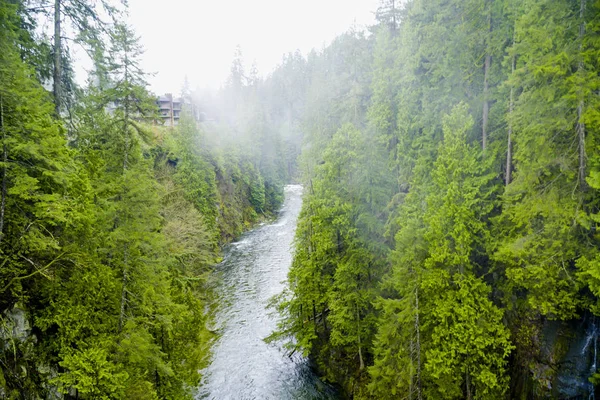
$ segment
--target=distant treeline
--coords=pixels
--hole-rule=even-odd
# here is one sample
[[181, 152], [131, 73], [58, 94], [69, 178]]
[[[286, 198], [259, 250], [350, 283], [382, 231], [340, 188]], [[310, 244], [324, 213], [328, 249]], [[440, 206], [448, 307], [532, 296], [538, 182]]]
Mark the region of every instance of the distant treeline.
[[406, 2], [383, 0], [377, 12], [378, 24], [368, 33], [352, 31], [338, 37], [322, 51], [287, 59], [272, 77], [292, 83], [305, 141], [300, 161], [305, 185], [305, 200], [297, 232], [293, 265], [289, 277], [290, 290], [278, 301], [285, 319], [273, 338], [295, 336], [289, 345], [311, 356], [324, 378], [341, 386], [348, 397], [366, 399], [489, 399], [588, 398], [598, 379], [596, 359], [600, 287], [600, 240], [598, 236], [600, 173], [600, 66], [600, 2], [589, 0], [414, 0]]
[[[159, 126], [155, 95], [150, 94], [139, 63], [141, 52], [135, 33], [122, 22], [126, 10], [111, 7], [112, 2], [77, 0], [32, 1], [0, 0], [0, 399], [191, 399], [200, 381], [199, 371], [207, 364], [214, 335], [207, 329], [214, 300], [211, 296], [211, 266], [219, 260], [219, 248], [258, 221], [271, 216], [281, 207], [283, 185], [294, 173], [295, 145], [270, 126], [278, 126], [285, 119], [269, 109], [247, 115], [259, 82], [249, 82], [234, 74], [217, 98], [240, 105], [226, 117], [201, 127], [193, 117], [192, 95], [187, 87], [182, 91], [187, 103], [176, 129]], [[79, 87], [74, 80], [71, 48], [84, 48], [94, 61], [87, 86]], [[52, 33], [44, 34], [35, 23], [44, 19], [54, 21]]]

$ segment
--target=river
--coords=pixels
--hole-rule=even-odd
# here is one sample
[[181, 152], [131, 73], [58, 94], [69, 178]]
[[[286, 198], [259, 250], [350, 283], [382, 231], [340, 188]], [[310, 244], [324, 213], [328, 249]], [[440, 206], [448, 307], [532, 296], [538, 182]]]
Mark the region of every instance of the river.
[[224, 261], [215, 268], [219, 275], [217, 292], [220, 305], [215, 318], [220, 337], [213, 347], [213, 356], [210, 364], [203, 372], [203, 380], [196, 399], [227, 400], [269, 400], [297, 400], [336, 399], [335, 392], [321, 381], [310, 368], [307, 360], [297, 353], [290, 358], [278, 344], [267, 344], [262, 340], [277, 328], [277, 316], [267, 306], [269, 299], [282, 292], [292, 259], [291, 251], [297, 220], [302, 204], [302, 186], [289, 185], [285, 187], [285, 201], [278, 218], [274, 223], [262, 226], [243, 235], [238, 242], [233, 243], [225, 250]]

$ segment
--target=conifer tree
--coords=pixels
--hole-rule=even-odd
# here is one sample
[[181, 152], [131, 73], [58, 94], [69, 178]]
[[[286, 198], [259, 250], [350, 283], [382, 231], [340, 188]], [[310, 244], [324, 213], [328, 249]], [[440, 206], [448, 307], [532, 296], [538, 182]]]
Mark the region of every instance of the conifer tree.
[[40, 10], [47, 14], [47, 9], [52, 5], [54, 26], [53, 31], [53, 90], [56, 115], [60, 116], [66, 102], [65, 83], [70, 85], [72, 81], [68, 79], [65, 60], [68, 60], [68, 52], [64, 43], [67, 32], [64, 22], [69, 21], [72, 29], [74, 29], [78, 41], [93, 48], [101, 43], [100, 37], [108, 30], [108, 22], [104, 21], [101, 13], [114, 18], [120, 12], [113, 3], [103, 0], [98, 2], [82, 0], [41, 0]]
[[580, 161], [579, 152], [573, 153], [571, 149], [572, 143], [578, 143], [577, 123], [578, 89], [571, 84], [577, 75], [578, 47], [571, 45], [579, 36], [578, 15], [566, 4], [553, 2], [533, 1], [517, 21], [514, 44], [510, 52], [516, 58], [516, 67], [511, 77], [512, 85], [521, 89], [514, 101], [514, 107], [509, 116], [513, 135], [512, 158], [515, 170], [511, 183], [505, 190], [503, 212], [500, 221], [504, 233], [500, 238], [495, 257], [506, 269], [506, 275], [514, 287], [526, 290], [526, 301], [533, 310], [553, 318], [569, 318], [575, 315], [579, 302], [572, 264], [582, 250], [575, 222], [582, 199], [579, 172]]
[[[18, 50], [19, 19], [13, 4], [4, 2], [0, 6], [0, 71], [0, 126], [2, 157], [0, 161], [0, 283], [0, 301], [2, 326], [7, 326], [11, 310], [28, 313], [48, 304], [49, 287], [60, 282], [63, 274], [68, 274], [73, 268], [71, 257], [77, 250], [68, 242], [78, 230], [85, 211], [78, 207], [86, 197], [87, 183], [66, 145], [63, 128], [53, 117], [52, 104], [46, 92], [37, 81], [35, 71], [21, 60]], [[30, 337], [18, 342], [8, 336], [2, 336], [4, 350], [0, 354], [2, 364], [3, 392], [11, 397], [26, 393], [43, 396], [48, 374], [37, 374], [37, 362], [46, 361], [46, 356]]]

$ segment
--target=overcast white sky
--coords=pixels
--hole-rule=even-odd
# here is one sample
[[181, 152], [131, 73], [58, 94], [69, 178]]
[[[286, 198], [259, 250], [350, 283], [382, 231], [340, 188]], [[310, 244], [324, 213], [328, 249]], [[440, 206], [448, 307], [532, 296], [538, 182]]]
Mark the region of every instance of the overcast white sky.
[[305, 55], [313, 48], [321, 48], [337, 35], [346, 31], [355, 23], [359, 27], [373, 23], [378, 0], [153, 0], [130, 0], [130, 21], [139, 36], [146, 51], [143, 57], [143, 66], [146, 71], [157, 73], [150, 80], [151, 90], [158, 94], [169, 92], [180, 93], [185, 74], [193, 87], [218, 89], [228, 75], [236, 44], [241, 46], [247, 69], [255, 61], [262, 76], [273, 70], [284, 54], [298, 49]]

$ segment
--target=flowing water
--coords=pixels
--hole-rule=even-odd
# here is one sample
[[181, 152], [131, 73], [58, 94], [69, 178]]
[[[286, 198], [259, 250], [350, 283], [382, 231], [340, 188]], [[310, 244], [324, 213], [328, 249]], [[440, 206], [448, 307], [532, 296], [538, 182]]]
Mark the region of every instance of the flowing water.
[[[563, 342], [562, 346], [567, 350], [556, 365], [557, 371], [557, 381], [555, 387], [554, 397], [562, 399], [581, 399], [596, 400], [596, 388], [588, 379], [597, 372], [598, 362], [598, 342], [600, 334], [600, 326], [594, 315], [584, 314], [579, 321], [560, 324], [556, 322], [547, 324], [546, 334], [553, 333], [555, 337], [553, 347], [557, 347], [556, 342]], [[560, 341], [556, 337], [559, 332], [557, 328], [552, 329], [553, 325], [562, 328]]]
[[278, 344], [267, 344], [263, 341], [277, 326], [277, 316], [266, 307], [270, 299], [281, 292], [292, 260], [291, 250], [298, 216], [302, 202], [302, 186], [290, 185], [285, 187], [285, 203], [276, 222], [268, 225], [264, 225], [242, 236], [239, 241], [229, 246], [225, 252], [224, 261], [216, 267], [217, 273], [221, 275], [218, 293], [220, 308], [217, 313], [216, 322], [220, 337], [213, 347], [213, 359], [208, 368], [203, 371], [203, 380], [197, 399], [224, 400], [228, 399], [243, 400], [249, 399], [264, 400], [272, 399], [283, 400], [336, 399], [335, 392], [317, 378], [307, 360], [298, 354], [290, 356]]

